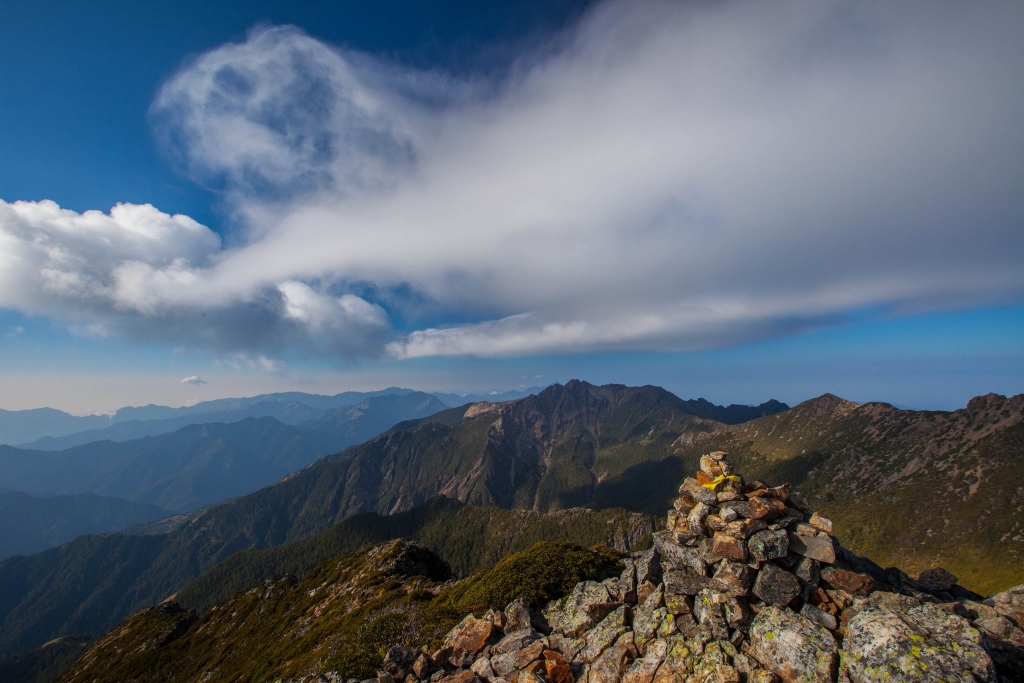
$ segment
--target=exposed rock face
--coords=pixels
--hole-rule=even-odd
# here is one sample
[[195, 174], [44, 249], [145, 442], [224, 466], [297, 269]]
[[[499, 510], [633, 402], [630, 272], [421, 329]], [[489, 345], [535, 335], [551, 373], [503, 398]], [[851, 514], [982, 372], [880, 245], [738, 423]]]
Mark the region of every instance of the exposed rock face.
[[851, 609], [855, 613], [848, 623], [841, 653], [843, 668], [853, 683], [892, 681], [996, 681], [993, 662], [982, 644], [983, 636], [964, 619], [932, 603], [920, 603], [904, 596], [879, 594], [858, 603]]
[[761, 610], [751, 625], [749, 654], [769, 670], [778, 675], [785, 681], [790, 681], [830, 683], [835, 680], [838, 660], [838, 647], [835, 639], [829, 631], [808, 619], [784, 608], [769, 606]]
[[[745, 484], [719, 451], [702, 457], [699, 477], [686, 479], [668, 516], [667, 529], [654, 535], [654, 548], [626, 559], [619, 579], [581, 582], [568, 595], [535, 614], [519, 599], [500, 612], [466, 619], [451, 632], [431, 674], [430, 681], [510, 683], [812, 683], [898, 681], [968, 681], [997, 683], [1024, 679], [1024, 586], [983, 600], [956, 585], [956, 577], [940, 569], [925, 571], [916, 581], [894, 567], [886, 570], [842, 548], [831, 534], [832, 522], [791, 499], [788, 485], [771, 488], [759, 482]], [[393, 647], [394, 665], [380, 676], [406, 672], [414, 653]], [[418, 673], [404, 683], [425, 679]], [[467, 653], [460, 661], [452, 652]]]

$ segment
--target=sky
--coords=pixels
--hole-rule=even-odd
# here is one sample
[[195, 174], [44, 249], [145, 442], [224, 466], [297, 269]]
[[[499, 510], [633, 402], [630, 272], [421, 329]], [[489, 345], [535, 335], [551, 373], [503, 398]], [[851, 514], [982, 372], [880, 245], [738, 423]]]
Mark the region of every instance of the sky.
[[773, 398], [793, 404], [824, 392], [922, 409], [960, 408], [974, 394], [1024, 392], [1024, 40], [1024, 4], [1010, 0], [984, 3], [690, 2], [643, 0], [488, 2], [110, 2], [37, 2], [2, 8], [0, 43], [0, 409], [52, 406], [80, 414], [150, 403], [180, 405], [211, 398], [290, 390], [330, 393], [398, 385], [427, 390], [486, 392], [582, 379], [597, 383], [658, 384], [685, 398], [752, 404]]

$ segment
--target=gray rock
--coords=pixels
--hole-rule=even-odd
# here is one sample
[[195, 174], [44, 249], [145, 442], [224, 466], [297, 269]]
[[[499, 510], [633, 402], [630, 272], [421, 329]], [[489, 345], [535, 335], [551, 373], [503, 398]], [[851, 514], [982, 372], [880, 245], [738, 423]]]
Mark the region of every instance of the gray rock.
[[702, 486], [694, 478], [686, 478], [680, 488], [678, 492], [688, 494], [697, 501], [709, 505], [715, 505], [717, 502], [717, 495], [712, 491]]
[[578, 583], [569, 595], [550, 605], [543, 613], [552, 630], [570, 637], [578, 637], [597, 623], [618, 606], [612, 599], [605, 585], [592, 581]]
[[728, 626], [725, 617], [724, 606], [728, 596], [706, 589], [699, 592], [694, 600], [693, 615], [699, 626], [709, 629], [714, 640], [726, 640], [729, 635]]
[[993, 608], [1001, 615], [1009, 618], [1015, 622], [1019, 628], [1024, 629], [1024, 585], [1020, 585], [1015, 587], [984, 600], [984, 604]]
[[654, 545], [659, 552], [663, 569], [669, 569], [680, 570], [689, 568], [701, 575], [706, 575], [706, 561], [699, 550], [676, 543], [671, 532], [663, 531], [653, 535]]
[[550, 633], [551, 629], [543, 615], [532, 609], [523, 598], [519, 598], [508, 605], [504, 611], [505, 617], [504, 633], [512, 633], [524, 629], [532, 628], [541, 633]]
[[917, 580], [917, 582], [922, 589], [929, 592], [942, 592], [949, 591], [957, 582], [957, 577], [942, 568], [933, 568], [921, 572]]
[[542, 638], [542, 634], [528, 627], [519, 630], [510, 632], [497, 643], [491, 647], [491, 653], [496, 654], [501, 654], [509, 652], [514, 652], [526, 647]]
[[635, 653], [633, 648], [632, 633], [624, 633], [616, 642], [605, 650], [591, 665], [588, 677], [588, 683], [619, 683], [622, 675], [626, 669], [626, 665], [630, 655]]
[[587, 645], [578, 656], [582, 662], [593, 662], [613, 643], [623, 634], [627, 631], [630, 615], [628, 606], [623, 605], [612, 612], [586, 634]]
[[383, 667], [385, 671], [399, 681], [403, 680], [407, 674], [412, 672], [413, 667], [417, 660], [422, 654], [420, 650], [406, 647], [399, 645], [395, 645], [388, 650], [383, 662]]
[[745, 564], [725, 560], [720, 564], [713, 577], [714, 582], [718, 582], [717, 588], [727, 593], [731, 596], [747, 596], [755, 578], [755, 571]]
[[782, 606], [786, 605], [801, 593], [801, 586], [799, 580], [792, 574], [769, 562], [762, 566], [753, 585], [752, 592], [755, 596], [764, 602], [774, 605]]
[[819, 565], [817, 561], [808, 557], [803, 557], [791, 571], [797, 577], [806, 588], [811, 589], [818, 587], [821, 577]]
[[761, 562], [785, 557], [789, 550], [789, 542], [787, 532], [782, 529], [777, 530], [765, 530], [757, 532], [751, 535], [747, 542], [748, 551], [752, 559]]
[[696, 573], [690, 570], [679, 571], [675, 570], [666, 571], [664, 577], [665, 597], [667, 602], [676, 596], [693, 596], [703, 589], [716, 586], [713, 579]]
[[637, 588], [638, 586], [636, 568], [636, 559], [629, 558], [624, 561], [625, 567], [618, 580], [617, 592], [619, 600], [630, 604], [637, 604]]
[[824, 563], [831, 564], [836, 561], [836, 556], [834, 540], [830, 535], [806, 523], [801, 523], [788, 530], [789, 548], [794, 553], [817, 560]]
[[637, 659], [628, 666], [621, 678], [621, 683], [652, 683], [656, 674], [664, 659], [667, 652], [667, 642], [663, 639], [653, 641], [642, 657]]
[[983, 636], [964, 619], [931, 603], [924, 603], [895, 594], [875, 593], [868, 598], [855, 604], [851, 609], [855, 611], [847, 626], [841, 656], [843, 669], [852, 683], [871, 683], [885, 681], [960, 681], [997, 682], [993, 661], [983, 646]]
[[658, 548], [654, 547], [636, 557], [636, 578], [638, 585], [647, 582], [656, 585], [661, 583], [662, 577], [661, 557]]
[[786, 608], [766, 605], [751, 622], [749, 654], [765, 668], [781, 677], [784, 681], [796, 683], [832, 683], [836, 678], [838, 659], [838, 647], [834, 638], [829, 631]]
[[704, 523], [712, 511], [712, 506], [699, 501], [696, 506], [688, 513], [687, 520], [690, 531], [695, 534], [702, 534], [705, 532]]
[[838, 625], [835, 616], [821, 610], [810, 604], [804, 604], [800, 612], [801, 615], [831, 631], [835, 631]]

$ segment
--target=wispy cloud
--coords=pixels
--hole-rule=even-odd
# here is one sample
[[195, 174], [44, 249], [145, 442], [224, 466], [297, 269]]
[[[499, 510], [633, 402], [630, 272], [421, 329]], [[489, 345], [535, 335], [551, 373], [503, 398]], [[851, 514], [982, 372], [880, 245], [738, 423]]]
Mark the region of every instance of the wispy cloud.
[[12, 328], [4, 335], [8, 338], [13, 338], [20, 335], [24, 333], [24, 328], [19, 325]]
[[200, 377], [195, 375], [180, 379], [180, 384], [195, 385], [204, 385], [209, 383]]
[[688, 349], [730, 345], [843, 321], [851, 311], [920, 309], [1024, 300], [1024, 206], [1018, 184], [1024, 173], [1023, 5], [1017, 2], [907, 4], [876, 2], [688, 3], [619, 0], [600, 4], [557, 49], [525, 55], [499, 78], [459, 78], [412, 69], [325, 45], [293, 28], [266, 28], [196, 58], [164, 85], [151, 112], [162, 142], [189, 175], [222, 184], [239, 230], [227, 248], [203, 225], [147, 207], [120, 205], [109, 214], [64, 212], [50, 202], [0, 204], [0, 306], [95, 325], [119, 334], [166, 339], [256, 362], [290, 347], [349, 356], [510, 355], [613, 349]]

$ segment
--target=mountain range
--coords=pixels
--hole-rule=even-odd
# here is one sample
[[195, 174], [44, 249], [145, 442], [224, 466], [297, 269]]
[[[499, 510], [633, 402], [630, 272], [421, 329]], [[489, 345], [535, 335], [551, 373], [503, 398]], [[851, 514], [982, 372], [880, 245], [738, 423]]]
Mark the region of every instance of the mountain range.
[[[701, 453], [725, 449], [745, 475], [770, 483], [792, 480], [797, 495], [830, 515], [847, 546], [884, 564], [898, 560], [910, 569], [941, 565], [955, 572], [966, 588], [985, 594], [1024, 582], [1021, 533], [1022, 397], [983, 396], [954, 412], [914, 412], [878, 403], [858, 405], [827, 394], [787, 410], [780, 404], [737, 411], [699, 401], [685, 401], [657, 387], [595, 386], [577, 380], [513, 402], [472, 404], [396, 425], [379, 436], [322, 459], [267, 488], [210, 509], [173, 531], [155, 536], [87, 536], [39, 554], [0, 561], [0, 585], [11, 588], [0, 597], [0, 653], [15, 653], [69, 633], [102, 633], [139, 608], [178, 592], [202, 606], [241, 586], [289, 572], [307, 572], [311, 562], [368, 536], [356, 534], [353, 520], [366, 519], [384, 535], [416, 535], [415, 525], [402, 527], [401, 514], [420, 520], [439, 514], [438, 495], [481, 509], [521, 510], [536, 515], [565, 514], [575, 508], [624, 508], [637, 513], [661, 514], [669, 506], [685, 473], [695, 470]], [[481, 530], [471, 525], [450, 534], [453, 548]]]
[[[251, 492], [270, 484], [332, 452], [370, 438], [399, 421], [431, 415], [447, 407], [431, 395], [412, 392], [371, 397], [354, 406], [302, 411], [306, 419], [297, 426], [287, 425], [272, 417], [249, 417], [237, 422], [190, 425], [166, 434], [123, 442], [98, 441], [60, 451], [46, 452], [0, 446], [0, 486], [37, 495], [61, 495], [89, 493], [153, 505], [178, 513]], [[279, 403], [284, 408], [295, 404]]]
[[[573, 507], [582, 494], [565, 489], [573, 505], [562, 500], [563, 477], [576, 471], [563, 462], [597, 441], [576, 438], [591, 428], [603, 434], [597, 473], [585, 476], [597, 507], [610, 507], [605, 501], [626, 500], [639, 483], [632, 472], [623, 477], [599, 468], [609, 461], [620, 469], [637, 459], [666, 457], [666, 449], [685, 430], [711, 430], [723, 425], [712, 418], [741, 419], [787, 408], [775, 401], [756, 407], [718, 406], [702, 400], [685, 401], [657, 387], [594, 386], [572, 381], [565, 386], [553, 385], [539, 394], [510, 402], [472, 404], [399, 424], [378, 437], [322, 459], [271, 486], [213, 508], [171, 532], [153, 536], [86, 536], [31, 557], [16, 557], [0, 562], [0, 585], [13, 587], [0, 601], [0, 654], [23, 651], [62, 634], [103, 632], [139, 607], [159, 601], [239, 549], [270, 547], [312, 536], [355, 514], [375, 511], [387, 514], [409, 510], [439, 494], [467, 503], [543, 511]], [[498, 414], [508, 414], [509, 426], [501, 449], [491, 442], [490, 430]], [[674, 494], [674, 481], [657, 482], [660, 497]], [[653, 508], [633, 500], [632, 510]], [[90, 567], [89, 573], [76, 572], [78, 567]]]
[[[191, 424], [240, 421], [250, 417], [274, 417], [285, 424], [296, 425], [314, 419], [325, 411], [357, 405], [369, 399], [385, 396], [418, 393], [410, 389], [391, 387], [380, 391], [366, 392], [344, 392], [330, 396], [297, 392], [281, 392], [250, 397], [217, 399], [177, 408], [153, 405], [122, 408], [109, 415], [76, 416], [50, 408], [15, 411], [0, 410], [0, 444], [15, 445], [36, 450], [61, 450], [96, 441], [108, 440], [119, 442], [167, 433]], [[540, 386], [526, 389], [492, 393], [488, 395], [442, 393], [431, 394], [448, 408], [483, 401], [503, 401], [516, 399], [541, 391]]]

